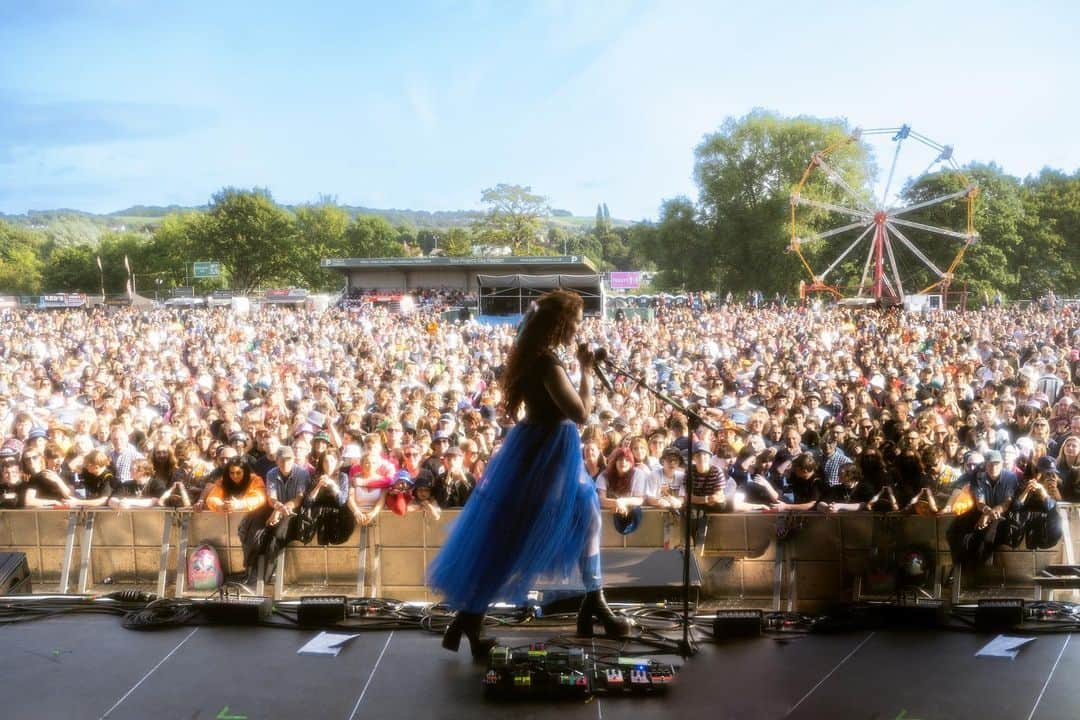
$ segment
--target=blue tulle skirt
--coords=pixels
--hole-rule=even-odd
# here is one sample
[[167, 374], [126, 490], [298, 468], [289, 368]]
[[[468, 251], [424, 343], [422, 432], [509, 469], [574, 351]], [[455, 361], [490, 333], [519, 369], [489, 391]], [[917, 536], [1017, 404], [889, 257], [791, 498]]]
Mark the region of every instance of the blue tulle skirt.
[[428, 583], [452, 609], [483, 613], [492, 601], [518, 602], [524, 599], [540, 576], [568, 577], [575, 571], [590, 534], [596, 531], [600, 512], [596, 488], [584, 470], [579, 431], [569, 419], [555, 426], [521, 422], [512, 428], [499, 451], [494, 455], [428, 571]]

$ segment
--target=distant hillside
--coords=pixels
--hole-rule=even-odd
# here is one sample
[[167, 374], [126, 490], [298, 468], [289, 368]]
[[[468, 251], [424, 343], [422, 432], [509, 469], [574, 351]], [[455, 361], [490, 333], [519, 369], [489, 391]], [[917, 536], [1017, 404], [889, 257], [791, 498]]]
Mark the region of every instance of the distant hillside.
[[[104, 232], [151, 232], [168, 214], [205, 211], [207, 206], [187, 207], [174, 205], [166, 206], [152, 206], [138, 205], [102, 215], [71, 209], [31, 211], [21, 215], [0, 215], [0, 220], [20, 226], [47, 231], [62, 242], [97, 241]], [[444, 229], [469, 226], [484, 214], [479, 211], [462, 210], [456, 211], [431, 211], [404, 209], [381, 209], [356, 206], [341, 206], [350, 216], [365, 215], [381, 216], [395, 226], [404, 225], [419, 229]], [[595, 216], [575, 216], [564, 210], [555, 209], [547, 220], [549, 225], [576, 231], [591, 228], [595, 223]], [[628, 226], [630, 221], [612, 219], [613, 226]], [[297, 206], [283, 205], [290, 210], [295, 210]]]

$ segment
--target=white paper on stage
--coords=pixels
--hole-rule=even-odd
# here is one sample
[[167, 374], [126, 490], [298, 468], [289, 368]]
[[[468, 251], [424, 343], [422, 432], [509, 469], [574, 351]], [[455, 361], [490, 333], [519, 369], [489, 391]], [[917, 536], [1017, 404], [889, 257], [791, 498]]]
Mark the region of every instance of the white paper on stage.
[[1011, 659], [1015, 659], [1021, 647], [1036, 639], [1033, 637], [1026, 638], [1012, 637], [1003, 635], [999, 635], [975, 653], [976, 656], [997, 657], [1003, 657]]
[[344, 643], [358, 636], [358, 634], [348, 634], [321, 632], [313, 638], [298, 650], [298, 654], [337, 656], [340, 652]]

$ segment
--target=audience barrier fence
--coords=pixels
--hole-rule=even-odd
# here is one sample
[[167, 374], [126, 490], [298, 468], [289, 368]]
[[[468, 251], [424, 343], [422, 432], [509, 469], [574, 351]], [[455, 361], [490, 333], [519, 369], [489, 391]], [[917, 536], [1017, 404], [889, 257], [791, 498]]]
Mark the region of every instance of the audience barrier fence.
[[[951, 563], [945, 531], [954, 518], [868, 513], [739, 513], [710, 515], [706, 535], [694, 550], [702, 575], [702, 597], [719, 604], [812, 612], [842, 601], [871, 598], [864, 578], [868, 570], [916, 549], [928, 558], [931, 574], [920, 592], [940, 599], [945, 572]], [[95, 510], [0, 510], [0, 550], [25, 552], [31, 570], [35, 592], [100, 592], [134, 586], [155, 590], [159, 595], [196, 596], [207, 593], [186, 588], [186, 558], [200, 543], [209, 543], [218, 551], [225, 574], [242, 570], [242, 551], [236, 530], [244, 515], [159, 509], [119, 511]], [[424, 584], [428, 563], [436, 554], [459, 511], [446, 509], [437, 521], [420, 512], [399, 516], [385, 511], [371, 527], [357, 529], [349, 540], [341, 545], [290, 544], [278, 564], [271, 593], [277, 598], [331, 593], [425, 601], [438, 599]], [[952, 600], [959, 601], [968, 590], [993, 591], [1000, 595], [1040, 597], [1032, 576], [1049, 564], [1073, 564], [1080, 525], [1080, 506], [1060, 505], [1066, 535], [1058, 546], [1049, 550], [1001, 549], [981, 577], [952, 582]], [[662, 549], [681, 546], [681, 520], [665, 510], [646, 510], [638, 528], [627, 536], [616, 532], [609, 511], [604, 514], [602, 548]], [[267, 592], [260, 582], [257, 593]]]

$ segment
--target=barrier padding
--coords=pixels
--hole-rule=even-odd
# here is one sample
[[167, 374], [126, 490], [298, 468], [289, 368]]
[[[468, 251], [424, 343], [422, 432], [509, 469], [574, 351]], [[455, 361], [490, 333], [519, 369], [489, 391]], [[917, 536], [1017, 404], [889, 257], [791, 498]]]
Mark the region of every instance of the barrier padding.
[[[861, 513], [824, 514], [818, 513], [747, 513], [710, 515], [703, 546], [695, 548], [702, 569], [704, 597], [732, 603], [767, 605], [778, 602], [778, 593], [801, 610], [851, 598], [854, 578], [864, 573], [875, 549], [884, 543], [900, 550], [915, 545], [936, 550], [939, 569], [950, 563], [946, 532], [953, 518]], [[236, 530], [244, 516], [218, 513], [154, 509], [121, 511], [0, 510], [0, 550], [26, 552], [37, 591], [54, 591], [59, 583], [69, 529], [73, 527], [70, 575], [77, 576], [85, 521], [94, 516], [88, 585], [99, 591], [109, 584], [153, 584], [161, 569], [163, 532], [169, 529], [165, 568], [170, 583], [184, 563], [179, 554], [181, 520], [187, 522], [187, 551], [206, 541], [217, 547], [227, 573], [242, 570], [242, 552]], [[369, 588], [373, 583], [378, 595], [403, 599], [434, 600], [423, 583], [429, 561], [436, 555], [460, 511], [445, 509], [439, 521], [417, 512], [402, 517], [385, 511], [363, 536], [359, 527], [345, 544], [328, 546], [291, 544], [284, 555], [284, 594], [298, 595], [321, 591], [355, 592], [362, 556]], [[1080, 511], [1064, 504], [1072, 545], [1039, 551], [1002, 549], [984, 573], [984, 581], [1035, 595], [1030, 577], [1046, 565], [1075, 558], [1080, 534]], [[680, 520], [666, 510], [646, 509], [637, 531], [625, 536], [615, 530], [611, 512], [603, 512], [601, 544], [606, 548], [675, 548], [683, 544]]]

